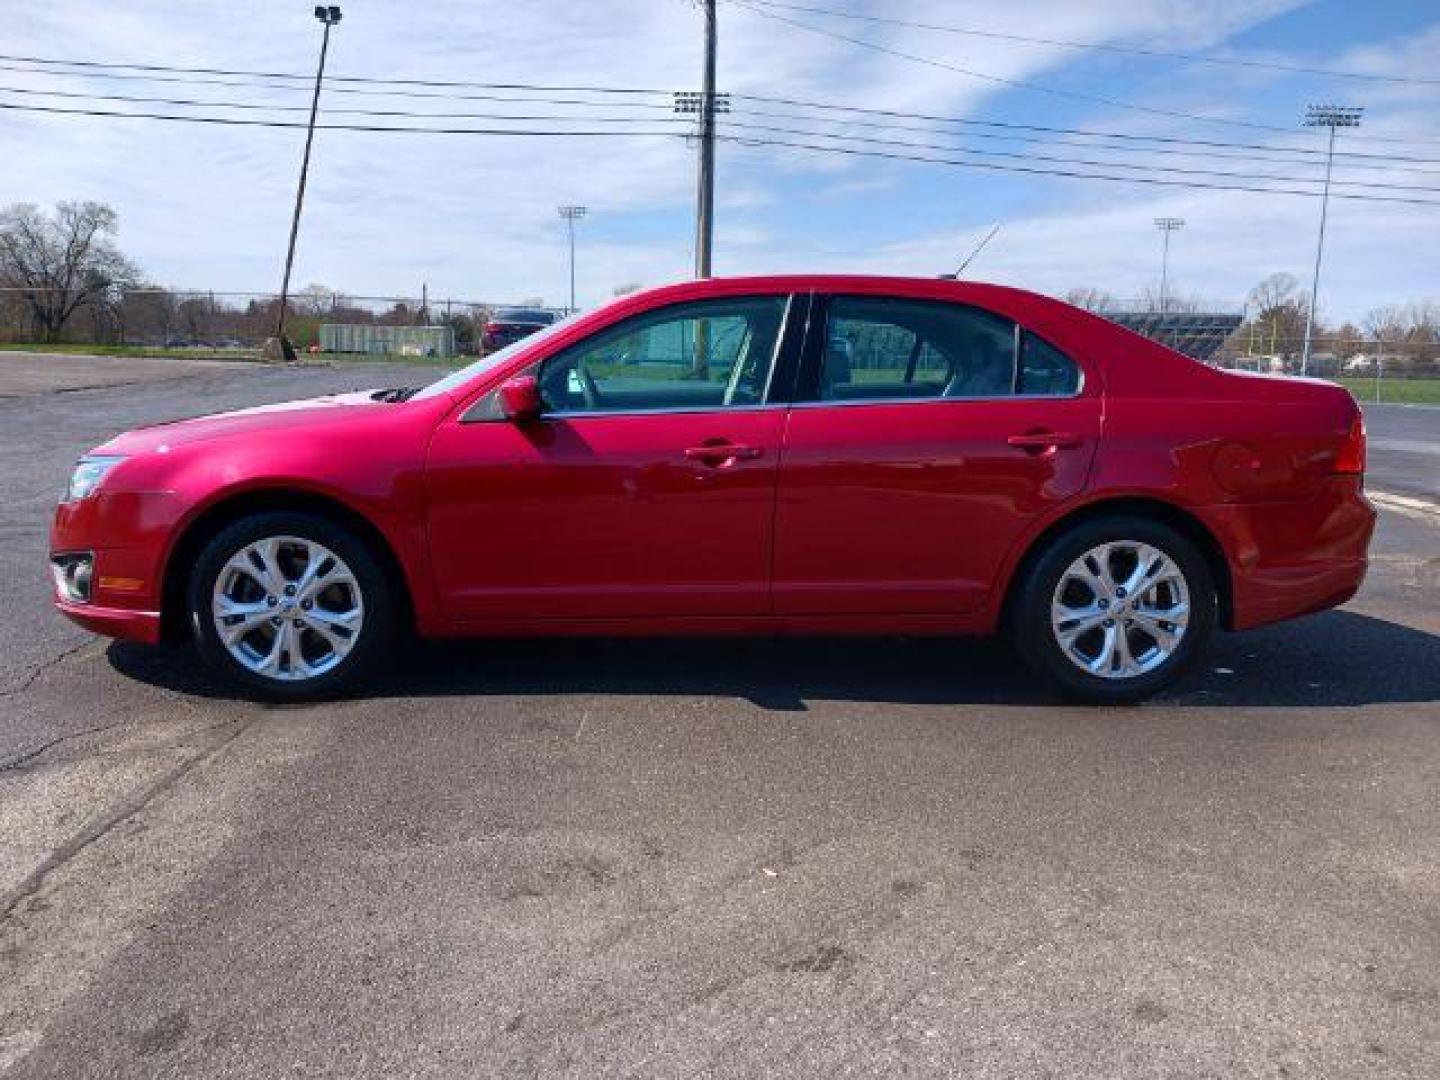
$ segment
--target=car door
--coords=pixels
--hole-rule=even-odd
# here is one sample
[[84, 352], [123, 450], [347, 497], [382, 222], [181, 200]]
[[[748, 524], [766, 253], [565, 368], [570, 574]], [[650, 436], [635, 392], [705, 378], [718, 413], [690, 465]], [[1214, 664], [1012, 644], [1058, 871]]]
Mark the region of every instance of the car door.
[[841, 295], [817, 298], [802, 374], [786, 437], [777, 500], [773, 597], [777, 614], [961, 613], [978, 609], [994, 587], [1004, 558], [1034, 519], [1083, 490], [1100, 434], [1101, 404], [1098, 386], [1085, 386], [1080, 366], [1041, 339], [994, 313], [948, 301]]
[[785, 412], [771, 388], [780, 356], [797, 354], [790, 299], [783, 294], [703, 299], [637, 314], [542, 360], [534, 369], [546, 407], [538, 420], [509, 423], [484, 399], [462, 419], [442, 425], [432, 443], [427, 478], [433, 564], [444, 610], [458, 621], [518, 617], [577, 619], [759, 615], [767, 613], [775, 483]]

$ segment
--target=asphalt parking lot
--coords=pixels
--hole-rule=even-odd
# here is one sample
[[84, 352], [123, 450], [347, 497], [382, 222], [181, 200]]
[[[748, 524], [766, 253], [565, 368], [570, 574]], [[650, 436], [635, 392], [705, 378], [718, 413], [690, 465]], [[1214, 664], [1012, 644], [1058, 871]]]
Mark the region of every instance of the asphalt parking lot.
[[1045, 699], [999, 645], [934, 641], [485, 642], [418, 648], [371, 698], [273, 709], [219, 697], [187, 650], [150, 651], [91, 638], [50, 612], [44, 562], [48, 515], [74, 457], [113, 432], [145, 422], [334, 390], [424, 381], [417, 367], [265, 368], [247, 365], [29, 364], [8, 379], [0, 356], [0, 916], [0, 1077], [540, 1076], [1433, 1077], [1440, 1067], [1440, 516], [1402, 501], [1440, 498], [1440, 410], [1372, 408], [1371, 486], [1402, 497], [1383, 511], [1370, 581], [1345, 609], [1218, 641], [1204, 670], [1172, 695], [1135, 709], [1076, 709]]

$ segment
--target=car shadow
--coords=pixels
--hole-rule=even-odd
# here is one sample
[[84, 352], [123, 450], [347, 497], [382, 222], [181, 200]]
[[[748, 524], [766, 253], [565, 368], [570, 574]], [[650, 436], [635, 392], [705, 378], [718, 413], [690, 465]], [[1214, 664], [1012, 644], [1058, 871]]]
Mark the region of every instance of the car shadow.
[[[571, 638], [417, 643], [403, 650], [392, 671], [369, 688], [367, 696], [384, 698], [594, 694], [734, 697], [774, 711], [798, 711], [814, 700], [947, 705], [1042, 705], [1056, 702], [1001, 641], [895, 638], [575, 639]], [[1440, 700], [1440, 636], [1356, 612], [1333, 611], [1249, 633], [1218, 635], [1201, 666], [1172, 691], [1153, 700], [1149, 707], [1258, 706], [1351, 706], [1381, 703], [1420, 703]], [[114, 668], [123, 675], [167, 689], [201, 697], [234, 696], [207, 675], [190, 647], [146, 648], [116, 641], [107, 653]]]

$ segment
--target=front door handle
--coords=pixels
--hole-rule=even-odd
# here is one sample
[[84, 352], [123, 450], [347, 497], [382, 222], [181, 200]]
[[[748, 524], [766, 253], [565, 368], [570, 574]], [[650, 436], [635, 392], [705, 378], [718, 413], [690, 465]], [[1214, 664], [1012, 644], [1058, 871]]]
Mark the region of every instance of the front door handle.
[[712, 465], [721, 465], [738, 460], [753, 460], [763, 456], [763, 448], [726, 442], [716, 442], [685, 449], [684, 454], [688, 458]]
[[1067, 432], [1043, 431], [1034, 431], [1012, 435], [1007, 439], [1008, 445], [1022, 449], [1028, 452], [1044, 452], [1062, 448], [1070, 448], [1079, 445], [1081, 441], [1077, 435]]

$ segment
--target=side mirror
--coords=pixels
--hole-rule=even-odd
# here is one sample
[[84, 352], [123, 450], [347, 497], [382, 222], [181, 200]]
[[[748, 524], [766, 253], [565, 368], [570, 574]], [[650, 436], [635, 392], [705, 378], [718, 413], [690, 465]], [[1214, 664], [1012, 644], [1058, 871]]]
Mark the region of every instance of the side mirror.
[[542, 415], [543, 404], [537, 379], [532, 375], [519, 375], [511, 378], [502, 383], [498, 392], [500, 407], [505, 418], [514, 423], [524, 423], [536, 420]]

